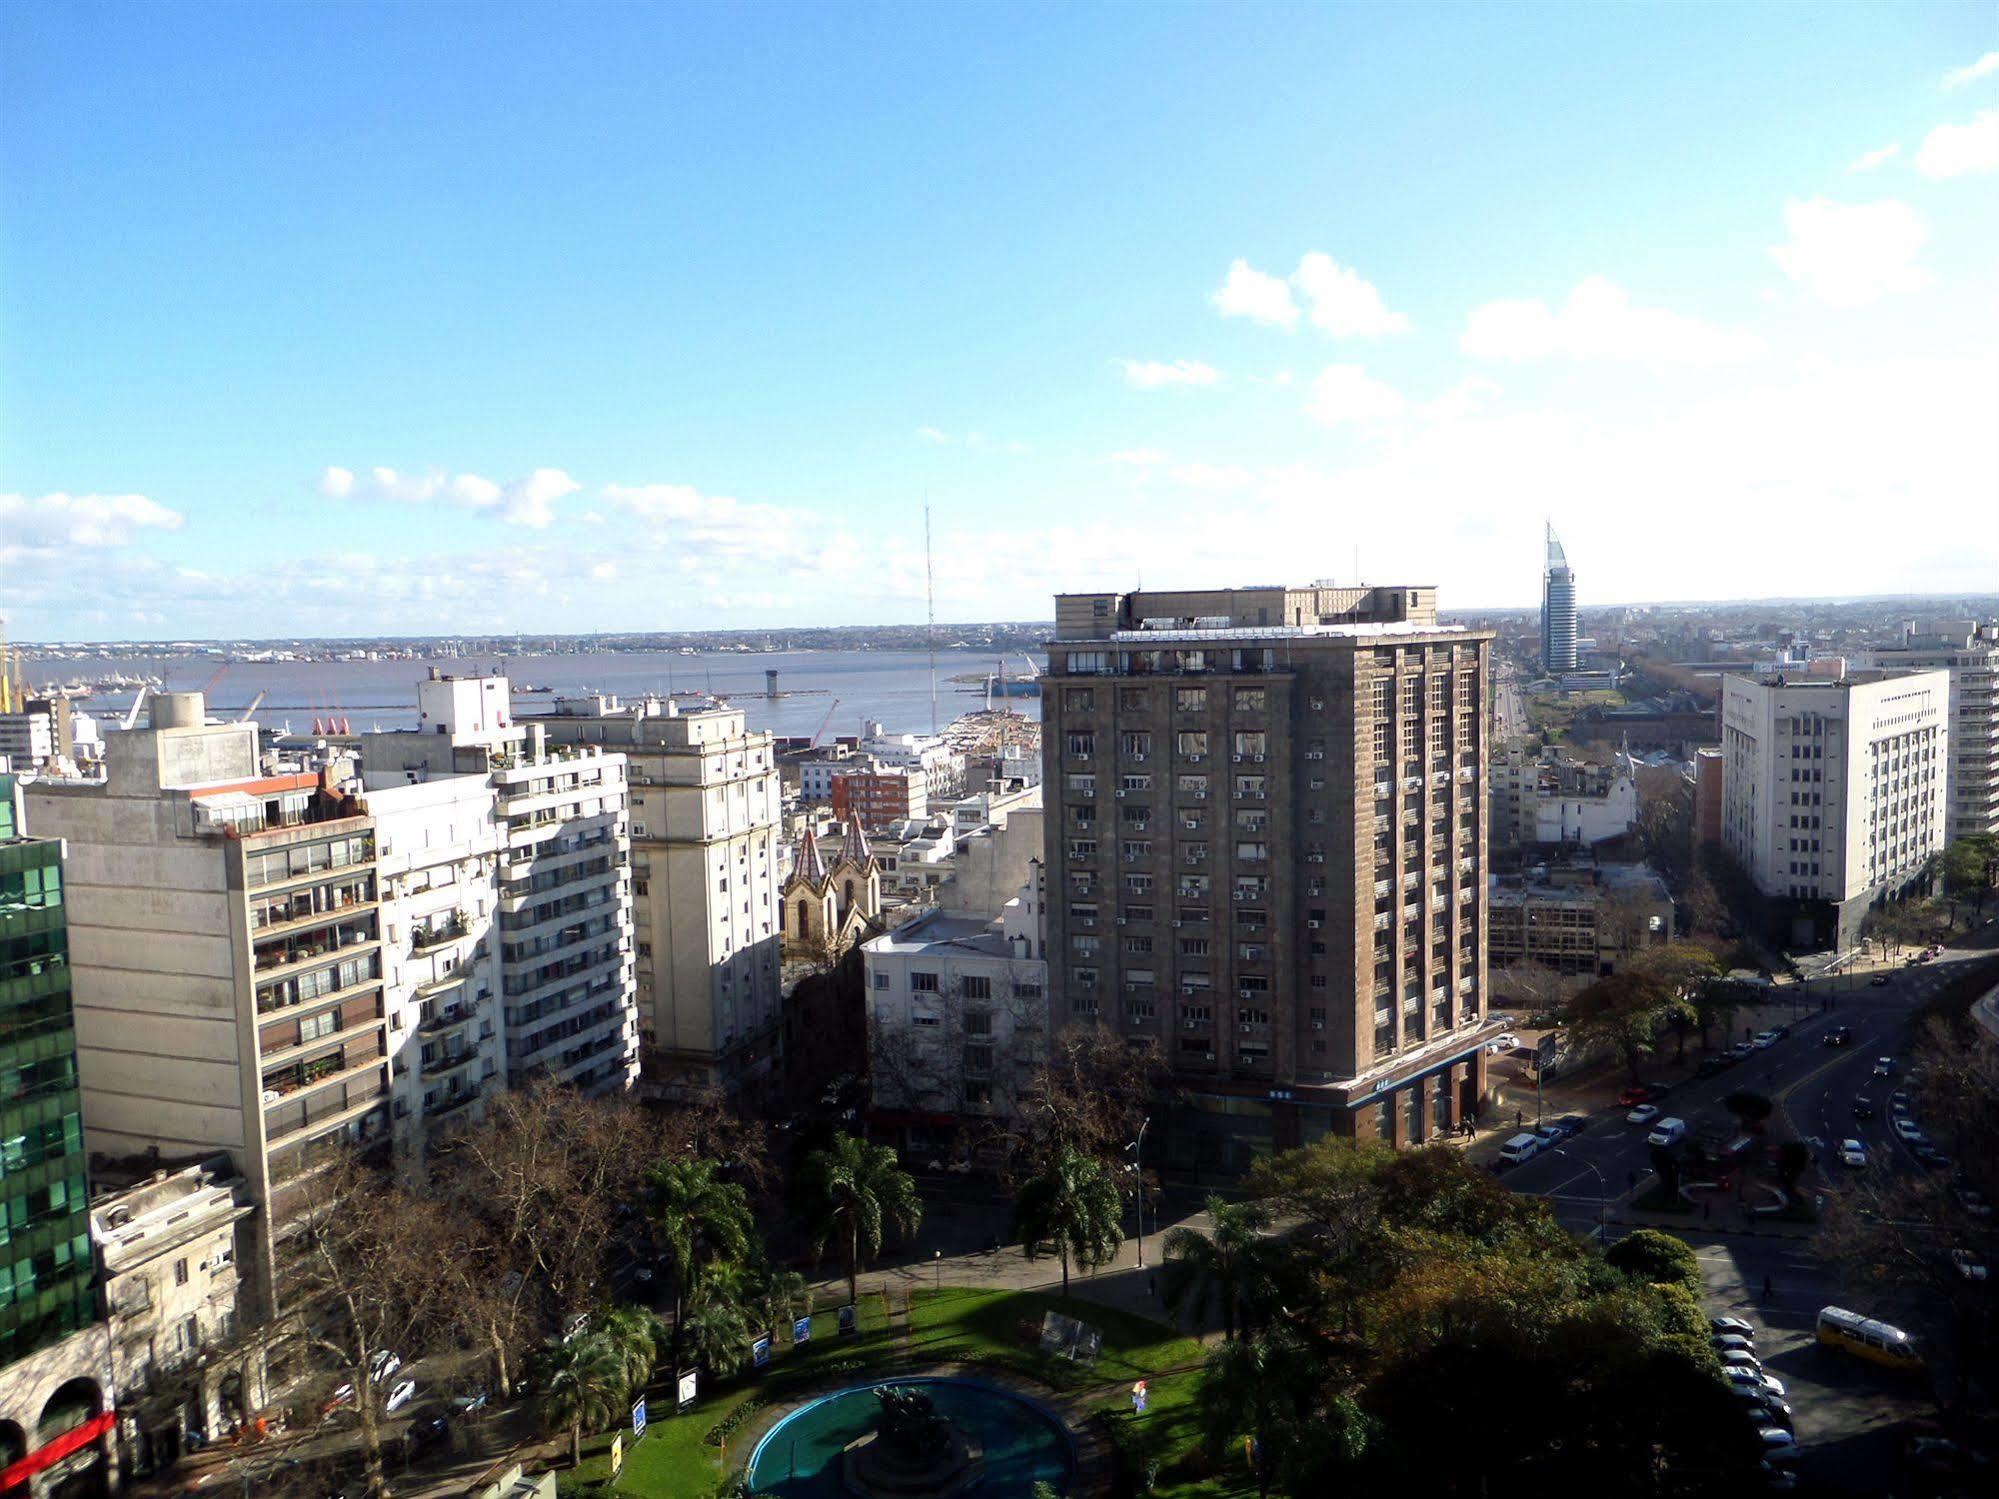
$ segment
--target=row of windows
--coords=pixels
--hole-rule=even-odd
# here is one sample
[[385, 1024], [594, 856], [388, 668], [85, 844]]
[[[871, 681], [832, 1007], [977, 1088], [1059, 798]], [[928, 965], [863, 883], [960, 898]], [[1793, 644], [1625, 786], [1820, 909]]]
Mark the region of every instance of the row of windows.
[[[1210, 701], [1210, 689], [1200, 686], [1173, 688], [1173, 706], [1178, 712], [1206, 712]], [[1264, 712], [1267, 704], [1266, 688], [1258, 687], [1236, 687], [1231, 692], [1230, 701], [1234, 710], [1240, 712]], [[1095, 712], [1098, 690], [1088, 687], [1066, 687], [1063, 693], [1064, 712], [1086, 713]], [[1150, 712], [1152, 700], [1150, 689], [1126, 687], [1118, 690], [1117, 707], [1122, 712]]]

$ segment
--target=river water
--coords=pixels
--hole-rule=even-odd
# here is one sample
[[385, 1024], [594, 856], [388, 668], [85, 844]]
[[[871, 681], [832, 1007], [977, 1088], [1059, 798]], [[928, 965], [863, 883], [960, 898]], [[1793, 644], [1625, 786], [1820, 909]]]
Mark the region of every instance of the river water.
[[[514, 683], [517, 712], [549, 712], [556, 696], [599, 691], [629, 698], [651, 693], [709, 692], [744, 710], [749, 726], [782, 735], [859, 734], [865, 720], [879, 720], [890, 733], [929, 731], [932, 723], [931, 680], [927, 652], [883, 650], [697, 654], [620, 652], [517, 657], [467, 656], [440, 661], [231, 662], [207, 688], [209, 708], [220, 716], [243, 710], [262, 691], [257, 721], [306, 733], [315, 718], [346, 716], [353, 732], [414, 728], [416, 685], [433, 665], [458, 676], [504, 671]], [[74, 660], [49, 664], [44, 673], [29, 662], [29, 675], [161, 677], [171, 690], [201, 689], [217, 668], [188, 660], [121, 657], [98, 663]], [[939, 650], [936, 661], [936, 723], [941, 728], [963, 713], [984, 706], [983, 690], [951, 678], [993, 671], [993, 657], [966, 650]], [[131, 701], [131, 693], [101, 689], [80, 706], [114, 723]], [[1015, 698], [1008, 705], [1038, 719], [1038, 698]], [[766, 697], [764, 671], [777, 670], [779, 697]], [[1005, 662], [1010, 677], [1025, 671], [1017, 655]], [[524, 685], [553, 689], [546, 693], [521, 692]]]

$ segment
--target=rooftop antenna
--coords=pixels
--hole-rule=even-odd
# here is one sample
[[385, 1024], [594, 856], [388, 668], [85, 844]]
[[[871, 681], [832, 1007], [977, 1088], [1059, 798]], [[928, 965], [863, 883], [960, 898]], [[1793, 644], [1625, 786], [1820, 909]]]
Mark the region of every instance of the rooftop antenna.
[[925, 562], [927, 612], [926, 634], [928, 657], [931, 718], [931, 732], [934, 737], [938, 731], [935, 629], [934, 584], [932, 567], [931, 522], [929, 500], [926, 492], [924, 508]]

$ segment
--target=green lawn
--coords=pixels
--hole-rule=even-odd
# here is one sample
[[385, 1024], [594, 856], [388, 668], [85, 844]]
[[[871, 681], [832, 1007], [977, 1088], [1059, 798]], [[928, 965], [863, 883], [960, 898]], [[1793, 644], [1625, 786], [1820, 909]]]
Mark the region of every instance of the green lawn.
[[[1218, 1478], [1202, 1478], [1188, 1471], [1189, 1453], [1198, 1443], [1197, 1400], [1202, 1345], [1160, 1323], [1122, 1311], [1046, 1293], [950, 1289], [913, 1294], [906, 1357], [917, 1364], [964, 1362], [999, 1366], [1040, 1380], [1054, 1388], [1092, 1395], [1091, 1408], [1128, 1413], [1130, 1385], [1140, 1377], [1149, 1380], [1149, 1413], [1136, 1419], [1166, 1465], [1157, 1493], [1172, 1499], [1238, 1499], [1255, 1492], [1237, 1455]], [[654, 1416], [644, 1440], [627, 1446], [615, 1492], [645, 1499], [702, 1499], [722, 1476], [723, 1450], [704, 1441], [713, 1428], [759, 1393], [780, 1404], [815, 1379], [835, 1376], [846, 1361], [862, 1360], [866, 1367], [852, 1371], [855, 1381], [887, 1373], [905, 1353], [891, 1341], [884, 1301], [877, 1295], [863, 1299], [859, 1335], [839, 1340], [831, 1308], [815, 1314], [812, 1342], [803, 1350], [777, 1349], [769, 1375], [760, 1381], [744, 1375], [706, 1394], [686, 1415], [673, 1415], [671, 1381], [659, 1383], [648, 1397]], [[1052, 1308], [1080, 1318], [1101, 1329], [1104, 1347], [1094, 1368], [1041, 1354], [1037, 1337], [1042, 1314]], [[573, 1480], [601, 1482], [609, 1476], [609, 1433], [585, 1440], [585, 1459]], [[729, 1462], [740, 1464], [754, 1413], [728, 1439]]]

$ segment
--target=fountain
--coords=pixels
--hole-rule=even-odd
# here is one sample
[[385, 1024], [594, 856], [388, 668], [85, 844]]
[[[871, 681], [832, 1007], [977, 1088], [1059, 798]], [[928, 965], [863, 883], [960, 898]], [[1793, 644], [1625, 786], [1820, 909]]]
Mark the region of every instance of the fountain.
[[976, 1485], [983, 1475], [982, 1447], [939, 1411], [929, 1393], [914, 1386], [886, 1385], [872, 1390], [880, 1406], [877, 1428], [846, 1445], [839, 1462], [845, 1491], [862, 1499], [950, 1499]]

